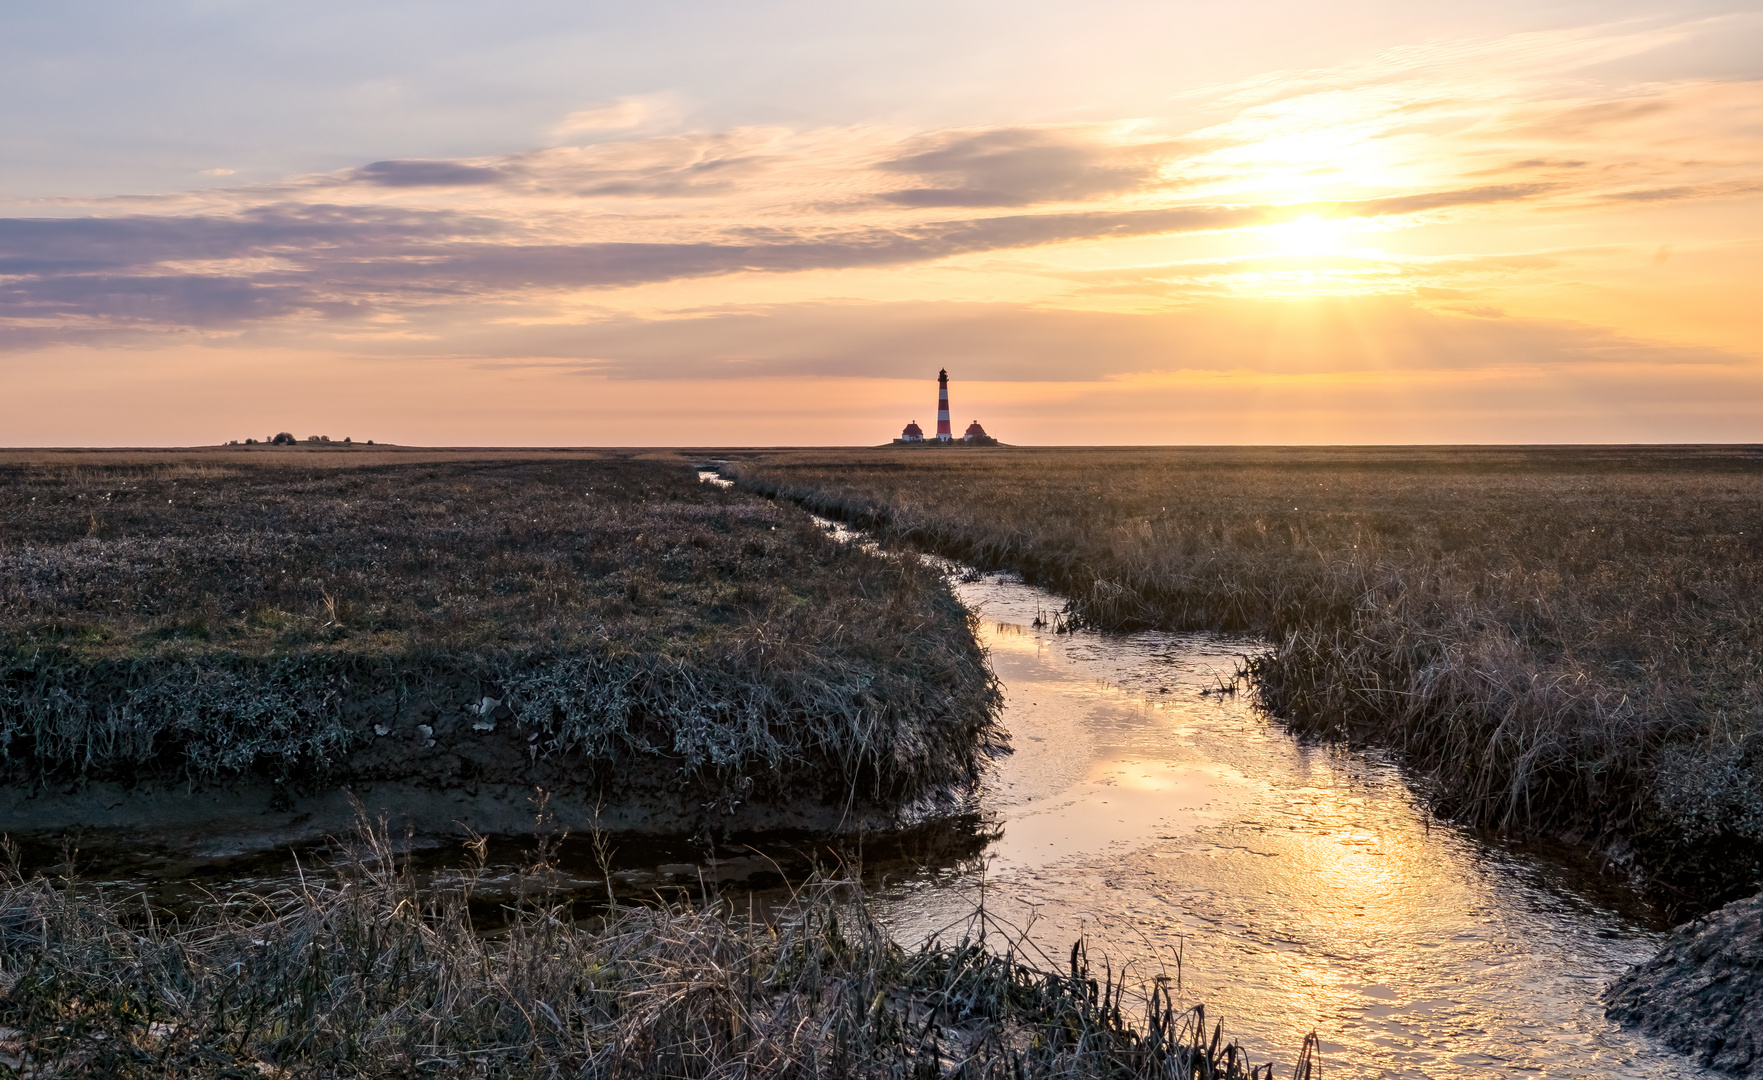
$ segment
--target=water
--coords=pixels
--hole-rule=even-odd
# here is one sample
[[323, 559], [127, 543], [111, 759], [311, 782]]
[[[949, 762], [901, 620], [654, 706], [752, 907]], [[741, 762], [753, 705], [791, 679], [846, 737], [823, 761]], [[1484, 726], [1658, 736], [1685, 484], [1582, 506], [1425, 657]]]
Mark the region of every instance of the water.
[[1062, 633], [1034, 622], [1061, 606], [1057, 598], [1003, 575], [958, 583], [959, 596], [983, 618], [982, 637], [1006, 693], [1005, 722], [1017, 750], [987, 776], [980, 807], [1000, 833], [979, 859], [902, 875], [882, 889], [877, 908], [899, 938], [911, 940], [967, 923], [983, 892], [986, 909], [1057, 963], [1081, 934], [1093, 960], [1104, 954], [1144, 979], [1166, 972], [1260, 1058], [1290, 1061], [1306, 1032], [1319, 1031], [1325, 1059], [1348, 1075], [1388, 1077], [1685, 1077], [1711, 1075], [1604, 1020], [1596, 996], [1614, 977], [1655, 950], [1660, 930], [1568, 855], [1500, 843], [1434, 820], [1395, 766], [1372, 756], [1301, 743], [1227, 692], [1237, 659], [1257, 644], [1198, 635]]
[[[1189, 1002], [1202, 1002], [1257, 1059], [1291, 1061], [1307, 1032], [1319, 1032], [1325, 1062], [1349, 1075], [1404, 1078], [1533, 1077], [1688, 1078], [1715, 1075], [1605, 1020], [1597, 996], [1610, 981], [1654, 952], [1662, 935], [1654, 916], [1572, 852], [1503, 842], [1435, 820], [1398, 767], [1375, 755], [1298, 741], [1232, 691], [1238, 659], [1261, 643], [1194, 634], [1060, 632], [1061, 599], [1008, 575], [977, 575], [945, 562], [961, 600], [982, 617], [981, 637], [1006, 694], [1003, 719], [1016, 749], [987, 775], [978, 804], [994, 837], [977, 857], [900, 874], [880, 889], [876, 910], [903, 942], [968, 930], [979, 905], [1027, 949], [1058, 965], [1075, 939], [1144, 980], [1169, 974]], [[821, 523], [843, 541], [862, 540], [840, 524]]]

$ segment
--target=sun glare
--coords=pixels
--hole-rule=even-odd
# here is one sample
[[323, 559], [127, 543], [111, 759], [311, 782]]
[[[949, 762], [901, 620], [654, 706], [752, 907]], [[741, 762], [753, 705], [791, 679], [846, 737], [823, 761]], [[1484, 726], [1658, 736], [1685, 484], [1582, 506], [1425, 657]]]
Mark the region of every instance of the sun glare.
[[1261, 231], [1271, 240], [1279, 253], [1293, 255], [1317, 255], [1333, 253], [1342, 249], [1346, 238], [1353, 230], [1348, 221], [1325, 218], [1312, 214], [1289, 221], [1263, 227]]

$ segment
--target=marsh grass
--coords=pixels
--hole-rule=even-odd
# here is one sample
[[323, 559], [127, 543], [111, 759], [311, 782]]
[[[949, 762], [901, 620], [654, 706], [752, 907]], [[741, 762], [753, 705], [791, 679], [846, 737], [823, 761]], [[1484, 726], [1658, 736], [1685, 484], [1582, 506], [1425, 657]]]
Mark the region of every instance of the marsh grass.
[[663, 761], [725, 802], [771, 793], [859, 792], [884, 803], [908, 801], [972, 778], [996, 736], [997, 693], [964, 612], [935, 572], [830, 541], [799, 511], [698, 483], [686, 462], [614, 454], [441, 460], [264, 450], [190, 461], [136, 454], [114, 461], [0, 463], [0, 770], [12, 784], [98, 781], [199, 783], [247, 775], [320, 786], [348, 777], [352, 756], [379, 731], [462, 730], [493, 721], [518, 730], [517, 758], [564, 759], [606, 772], [632, 760]]
[[[1272, 1065], [1254, 1066], [1200, 1007], [1183, 1005], [1166, 977], [1138, 986], [1111, 968], [1095, 971], [1080, 943], [1062, 966], [1024, 957], [1017, 942], [977, 917], [957, 938], [904, 949], [878, 928], [855, 885], [826, 879], [806, 885], [779, 909], [760, 912], [729, 898], [608, 910], [579, 921], [543, 889], [544, 865], [532, 867], [533, 886], [493, 929], [473, 925], [469, 874], [454, 892], [419, 892], [406, 880], [384, 829], [366, 828], [351, 860], [291, 891], [225, 897], [179, 922], [129, 899], [114, 899], [14, 870], [0, 879], [0, 1075], [78, 1077], [860, 1077], [1272, 1079]], [[1308, 1042], [1294, 1077], [1313, 1076], [1316, 1049]]]
[[1109, 630], [1155, 627], [1262, 633], [1272, 646], [1246, 668], [1261, 703], [1299, 731], [1392, 747], [1423, 772], [1439, 809], [1470, 824], [1591, 841], [1620, 863], [1636, 858], [1656, 896], [1683, 914], [1756, 889], [1763, 862], [1763, 455], [1750, 448], [1386, 449], [1348, 450], [1004, 450], [955, 455], [832, 451], [734, 455], [728, 470], [744, 486], [986, 569], [1009, 569], [1070, 598], [1065, 620]]

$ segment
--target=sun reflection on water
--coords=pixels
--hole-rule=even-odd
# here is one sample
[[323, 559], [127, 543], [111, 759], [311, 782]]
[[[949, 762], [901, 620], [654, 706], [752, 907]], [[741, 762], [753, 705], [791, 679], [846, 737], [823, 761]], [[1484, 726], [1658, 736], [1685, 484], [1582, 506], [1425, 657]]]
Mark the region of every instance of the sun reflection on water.
[[1556, 1075], [1650, 1078], [1702, 1076], [1694, 1067], [1612, 1027], [1596, 1002], [1598, 988], [1653, 947], [1651, 930], [1540, 879], [1536, 863], [1431, 819], [1395, 768], [1379, 759], [1293, 742], [1237, 698], [1202, 697], [1248, 645], [1173, 635], [1056, 634], [1027, 627], [1050, 598], [1011, 582], [962, 585], [965, 600], [985, 603], [985, 640], [1004, 688], [1016, 752], [992, 775], [985, 800], [1003, 831], [979, 866], [907, 885], [881, 905], [885, 918], [905, 937], [959, 924], [970, 915], [983, 880], [986, 910], [1052, 957], [1083, 935], [1091, 952], [1146, 973], [1179, 972], [1181, 992], [1249, 1044], [1258, 1059], [1289, 1059], [1307, 1032], [1320, 1032], [1327, 1061], [1351, 1074], [1423, 1078]]

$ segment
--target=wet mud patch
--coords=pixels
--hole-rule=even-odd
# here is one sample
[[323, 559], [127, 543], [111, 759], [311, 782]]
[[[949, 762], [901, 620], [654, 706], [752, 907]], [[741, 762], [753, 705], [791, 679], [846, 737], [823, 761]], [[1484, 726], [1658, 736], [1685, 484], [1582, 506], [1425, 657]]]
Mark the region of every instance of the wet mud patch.
[[281, 894], [391, 856], [398, 875], [420, 894], [469, 893], [481, 926], [495, 925], [501, 908], [541, 894], [586, 916], [611, 904], [696, 901], [750, 892], [763, 904], [780, 903], [794, 887], [814, 877], [847, 877], [882, 886], [888, 881], [972, 862], [997, 835], [976, 813], [952, 815], [873, 835], [829, 836], [825, 830], [775, 829], [738, 832], [712, 838], [682, 834], [595, 833], [591, 827], [575, 830], [560, 823], [548, 798], [539, 797], [526, 808], [531, 816], [516, 832], [444, 836], [360, 821], [352, 828], [270, 849], [235, 851], [221, 845], [197, 848], [155, 840], [147, 834], [84, 829], [12, 840], [17, 870], [25, 877], [41, 875], [83, 893], [136, 896], [157, 911], [181, 916], [229, 898]]

